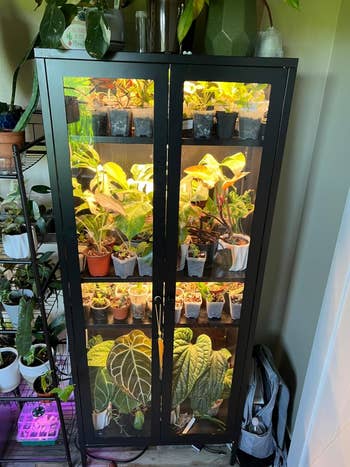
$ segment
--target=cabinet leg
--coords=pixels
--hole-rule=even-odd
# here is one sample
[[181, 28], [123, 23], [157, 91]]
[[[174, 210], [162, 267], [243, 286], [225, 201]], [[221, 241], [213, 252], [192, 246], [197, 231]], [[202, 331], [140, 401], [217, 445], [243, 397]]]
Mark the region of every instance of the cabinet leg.
[[233, 466], [235, 465], [236, 459], [237, 447], [237, 443], [232, 441], [231, 448], [230, 465]]

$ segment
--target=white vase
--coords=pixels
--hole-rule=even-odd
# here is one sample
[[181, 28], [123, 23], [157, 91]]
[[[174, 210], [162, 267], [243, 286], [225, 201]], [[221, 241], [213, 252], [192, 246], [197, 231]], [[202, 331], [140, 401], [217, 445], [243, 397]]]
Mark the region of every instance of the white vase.
[[234, 237], [236, 238], [240, 238], [247, 241], [247, 243], [243, 245], [236, 245], [229, 243], [223, 239], [219, 239], [219, 244], [222, 248], [231, 250], [232, 264], [228, 271], [241, 271], [246, 269], [247, 265], [248, 257], [250, 242], [250, 237], [246, 235], [240, 234], [235, 234]]
[[[48, 360], [40, 365], [35, 366], [31, 367], [26, 365], [22, 362], [22, 356], [19, 360], [19, 370], [24, 379], [32, 386], [34, 381], [37, 377], [42, 375], [46, 373], [50, 368], [50, 364]], [[40, 347], [46, 347], [46, 345], [44, 344], [33, 344], [34, 349], [35, 348]]]
[[[9, 304], [2, 302], [4, 309], [8, 315], [13, 327], [17, 330], [18, 325], [19, 309], [20, 305], [19, 304], [15, 305]], [[34, 296], [33, 291], [29, 289], [19, 289], [18, 292], [18, 296], [23, 296], [30, 297], [30, 298]]]
[[[5, 254], [11, 258], [18, 259], [24, 259], [30, 257], [30, 252], [27, 232], [22, 234], [15, 235], [11, 235], [3, 234], [2, 237], [3, 247]], [[32, 227], [32, 231], [35, 249], [37, 249], [37, 238], [36, 233], [34, 227]]]
[[11, 347], [4, 347], [0, 349], [0, 353], [10, 352], [16, 355], [15, 360], [11, 364], [4, 368], [0, 369], [0, 393], [5, 393], [10, 392], [17, 388], [20, 382], [21, 378], [18, 365], [19, 365], [18, 354], [17, 350]]

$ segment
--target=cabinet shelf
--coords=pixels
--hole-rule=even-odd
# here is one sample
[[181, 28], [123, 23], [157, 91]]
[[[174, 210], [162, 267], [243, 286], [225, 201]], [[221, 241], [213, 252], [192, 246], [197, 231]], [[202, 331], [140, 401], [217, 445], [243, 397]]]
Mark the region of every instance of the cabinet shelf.
[[128, 277], [124, 279], [117, 276], [111, 274], [107, 276], [90, 276], [90, 275], [86, 273], [82, 273], [81, 276], [81, 282], [85, 283], [86, 282], [92, 283], [101, 282], [110, 282], [114, 283], [116, 282], [120, 283], [127, 282], [125, 283], [134, 282], [147, 282], [151, 283], [152, 281], [152, 277], [150, 276], [128, 276]]
[[186, 318], [183, 314], [181, 315], [180, 322], [175, 325], [178, 327], [192, 327], [190, 328], [203, 327], [209, 328], [216, 327], [223, 327], [230, 326], [239, 327], [239, 320], [232, 320], [230, 314], [224, 311], [223, 311], [222, 315], [220, 319], [209, 319], [207, 315], [206, 310], [202, 308], [199, 315], [197, 319], [190, 318]]
[[192, 277], [188, 275], [182, 271], [177, 271], [176, 278], [176, 282], [245, 282], [245, 271], [231, 272], [218, 269], [213, 272], [209, 273], [205, 271], [203, 277]]
[[76, 135], [69, 135], [69, 140], [76, 142], [85, 142], [89, 139], [89, 143], [102, 143], [125, 144], [142, 144], [149, 145], [153, 144], [153, 138], [143, 137], [136, 137], [132, 136], [126, 137], [104, 136], [93, 136], [89, 137]]
[[216, 146], [249, 147], [262, 147], [264, 141], [260, 140], [250, 139], [242, 139], [238, 137], [234, 137], [231, 139], [226, 139], [224, 140], [214, 136], [212, 138], [206, 139], [182, 138], [182, 145], [206, 146]]
[[89, 319], [86, 327], [89, 329], [106, 329], [131, 327], [134, 328], [150, 328], [152, 325], [152, 321], [148, 317], [142, 320], [140, 319], [134, 319], [130, 313], [129, 316], [124, 320], [114, 320], [113, 315], [108, 315], [108, 323], [94, 323], [92, 319]]

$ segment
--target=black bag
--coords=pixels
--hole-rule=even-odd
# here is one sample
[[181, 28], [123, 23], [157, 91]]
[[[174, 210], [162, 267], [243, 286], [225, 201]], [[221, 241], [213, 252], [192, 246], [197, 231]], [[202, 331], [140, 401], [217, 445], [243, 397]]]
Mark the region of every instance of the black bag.
[[[284, 442], [288, 406], [289, 402], [289, 390], [281, 378], [274, 364], [271, 352], [265, 345], [258, 345], [254, 347], [252, 362], [252, 368], [247, 396], [244, 408], [239, 449], [244, 452], [259, 459], [264, 459], [275, 454], [273, 465], [275, 467], [287, 467], [287, 454]], [[252, 430], [252, 420], [254, 417], [258, 419], [259, 423], [257, 432]], [[258, 421], [254, 419], [254, 424]]]

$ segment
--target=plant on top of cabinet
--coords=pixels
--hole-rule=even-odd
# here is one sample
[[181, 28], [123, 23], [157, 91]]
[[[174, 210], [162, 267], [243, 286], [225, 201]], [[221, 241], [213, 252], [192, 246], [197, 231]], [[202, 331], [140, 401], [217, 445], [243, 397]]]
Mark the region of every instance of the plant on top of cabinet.
[[189, 328], [176, 328], [174, 332], [173, 371], [172, 402], [172, 406], [174, 410], [172, 414], [172, 421], [177, 424], [182, 403], [189, 398], [194, 417], [202, 418], [209, 420], [218, 425], [221, 429], [225, 429], [225, 424], [218, 418], [212, 415], [211, 416], [213, 407], [218, 405], [218, 401], [228, 397], [231, 384], [232, 374], [232, 368], [230, 368], [231, 353], [225, 348], [218, 350], [212, 350], [212, 343], [210, 337], [205, 334], [200, 334], [197, 338], [195, 343], [192, 343], [193, 335], [193, 331]]

